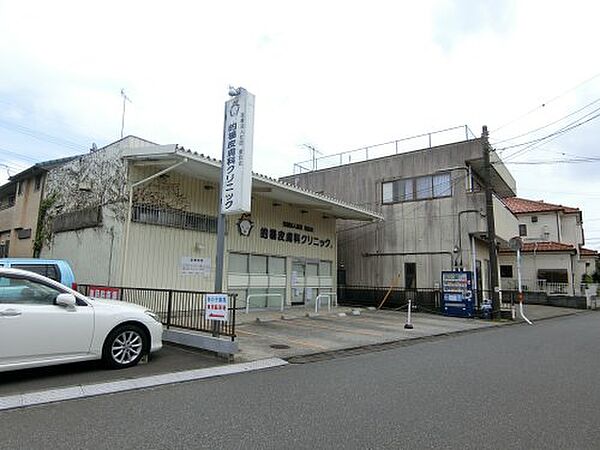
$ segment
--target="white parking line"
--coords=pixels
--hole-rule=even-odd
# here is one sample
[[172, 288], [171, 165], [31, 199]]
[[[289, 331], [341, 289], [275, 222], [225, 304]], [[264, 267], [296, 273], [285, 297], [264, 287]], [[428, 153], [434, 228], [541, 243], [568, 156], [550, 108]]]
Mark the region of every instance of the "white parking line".
[[252, 371], [287, 365], [287, 361], [277, 358], [270, 358], [254, 361], [210, 368], [182, 371], [118, 381], [61, 388], [22, 394], [0, 397], [0, 411], [61, 401], [102, 395], [164, 385]]

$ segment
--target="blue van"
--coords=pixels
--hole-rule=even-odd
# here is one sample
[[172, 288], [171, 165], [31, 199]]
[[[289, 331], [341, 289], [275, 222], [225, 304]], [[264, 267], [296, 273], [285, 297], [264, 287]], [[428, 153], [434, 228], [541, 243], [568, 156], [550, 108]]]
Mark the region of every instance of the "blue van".
[[21, 269], [36, 273], [45, 276], [73, 289], [77, 290], [74, 274], [68, 262], [63, 260], [26, 258], [0, 258], [0, 267]]

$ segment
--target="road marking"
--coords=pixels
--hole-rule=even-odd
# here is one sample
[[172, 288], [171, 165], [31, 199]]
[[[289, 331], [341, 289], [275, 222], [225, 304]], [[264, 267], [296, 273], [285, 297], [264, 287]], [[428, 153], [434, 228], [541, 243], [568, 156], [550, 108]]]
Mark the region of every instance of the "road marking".
[[318, 345], [319, 344], [309, 343], [306, 341], [299, 340], [287, 337], [288, 336], [276, 336], [263, 333], [256, 333], [250, 332], [246, 330], [240, 330], [238, 326], [236, 329], [236, 333], [239, 334], [241, 333], [261, 337], [265, 337], [270, 338], [276, 340], [280, 340], [284, 339], [288, 342], [294, 343], [301, 346], [311, 348], [316, 348], [322, 350], [329, 350], [329, 348]]
[[202, 369], [197, 369], [149, 376], [131, 379], [110, 382], [75, 386], [1, 397], [0, 398], [0, 411], [69, 400], [96, 396], [140, 389], [196, 380], [240, 373], [287, 365], [287, 362], [279, 358], [270, 358], [261, 360]]

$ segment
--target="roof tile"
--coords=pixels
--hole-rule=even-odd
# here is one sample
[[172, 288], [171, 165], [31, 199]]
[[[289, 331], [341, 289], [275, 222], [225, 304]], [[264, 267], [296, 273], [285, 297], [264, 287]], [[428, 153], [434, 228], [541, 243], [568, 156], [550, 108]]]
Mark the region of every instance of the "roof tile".
[[508, 198], [503, 198], [502, 201], [513, 214], [521, 214], [539, 212], [544, 212], [561, 211], [564, 213], [576, 213], [580, 212], [580, 209], [561, 205], [525, 199], [517, 197], [510, 197]]

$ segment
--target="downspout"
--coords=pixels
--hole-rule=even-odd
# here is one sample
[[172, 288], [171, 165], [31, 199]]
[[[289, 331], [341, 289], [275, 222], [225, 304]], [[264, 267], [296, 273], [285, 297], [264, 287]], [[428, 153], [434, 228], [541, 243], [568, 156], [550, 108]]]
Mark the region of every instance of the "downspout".
[[[158, 177], [165, 174], [187, 162], [188, 158], [183, 158], [181, 161], [150, 176], [134, 183], [130, 185], [129, 189], [128, 208], [125, 236], [122, 255], [121, 271], [120, 284], [123, 285], [125, 278], [127, 262], [130, 226], [132, 215], [133, 189]], [[129, 170], [129, 163], [128, 165], [128, 172]]]
[[572, 295], [575, 296], [575, 279], [574, 268], [573, 253], [570, 254], [570, 259], [571, 275]]
[[478, 303], [479, 292], [478, 291], [477, 277], [476, 254], [475, 237], [473, 234], [471, 237], [472, 265], [473, 281], [473, 290], [476, 292], [475, 299], [476, 306], [480, 306], [476, 303]]

